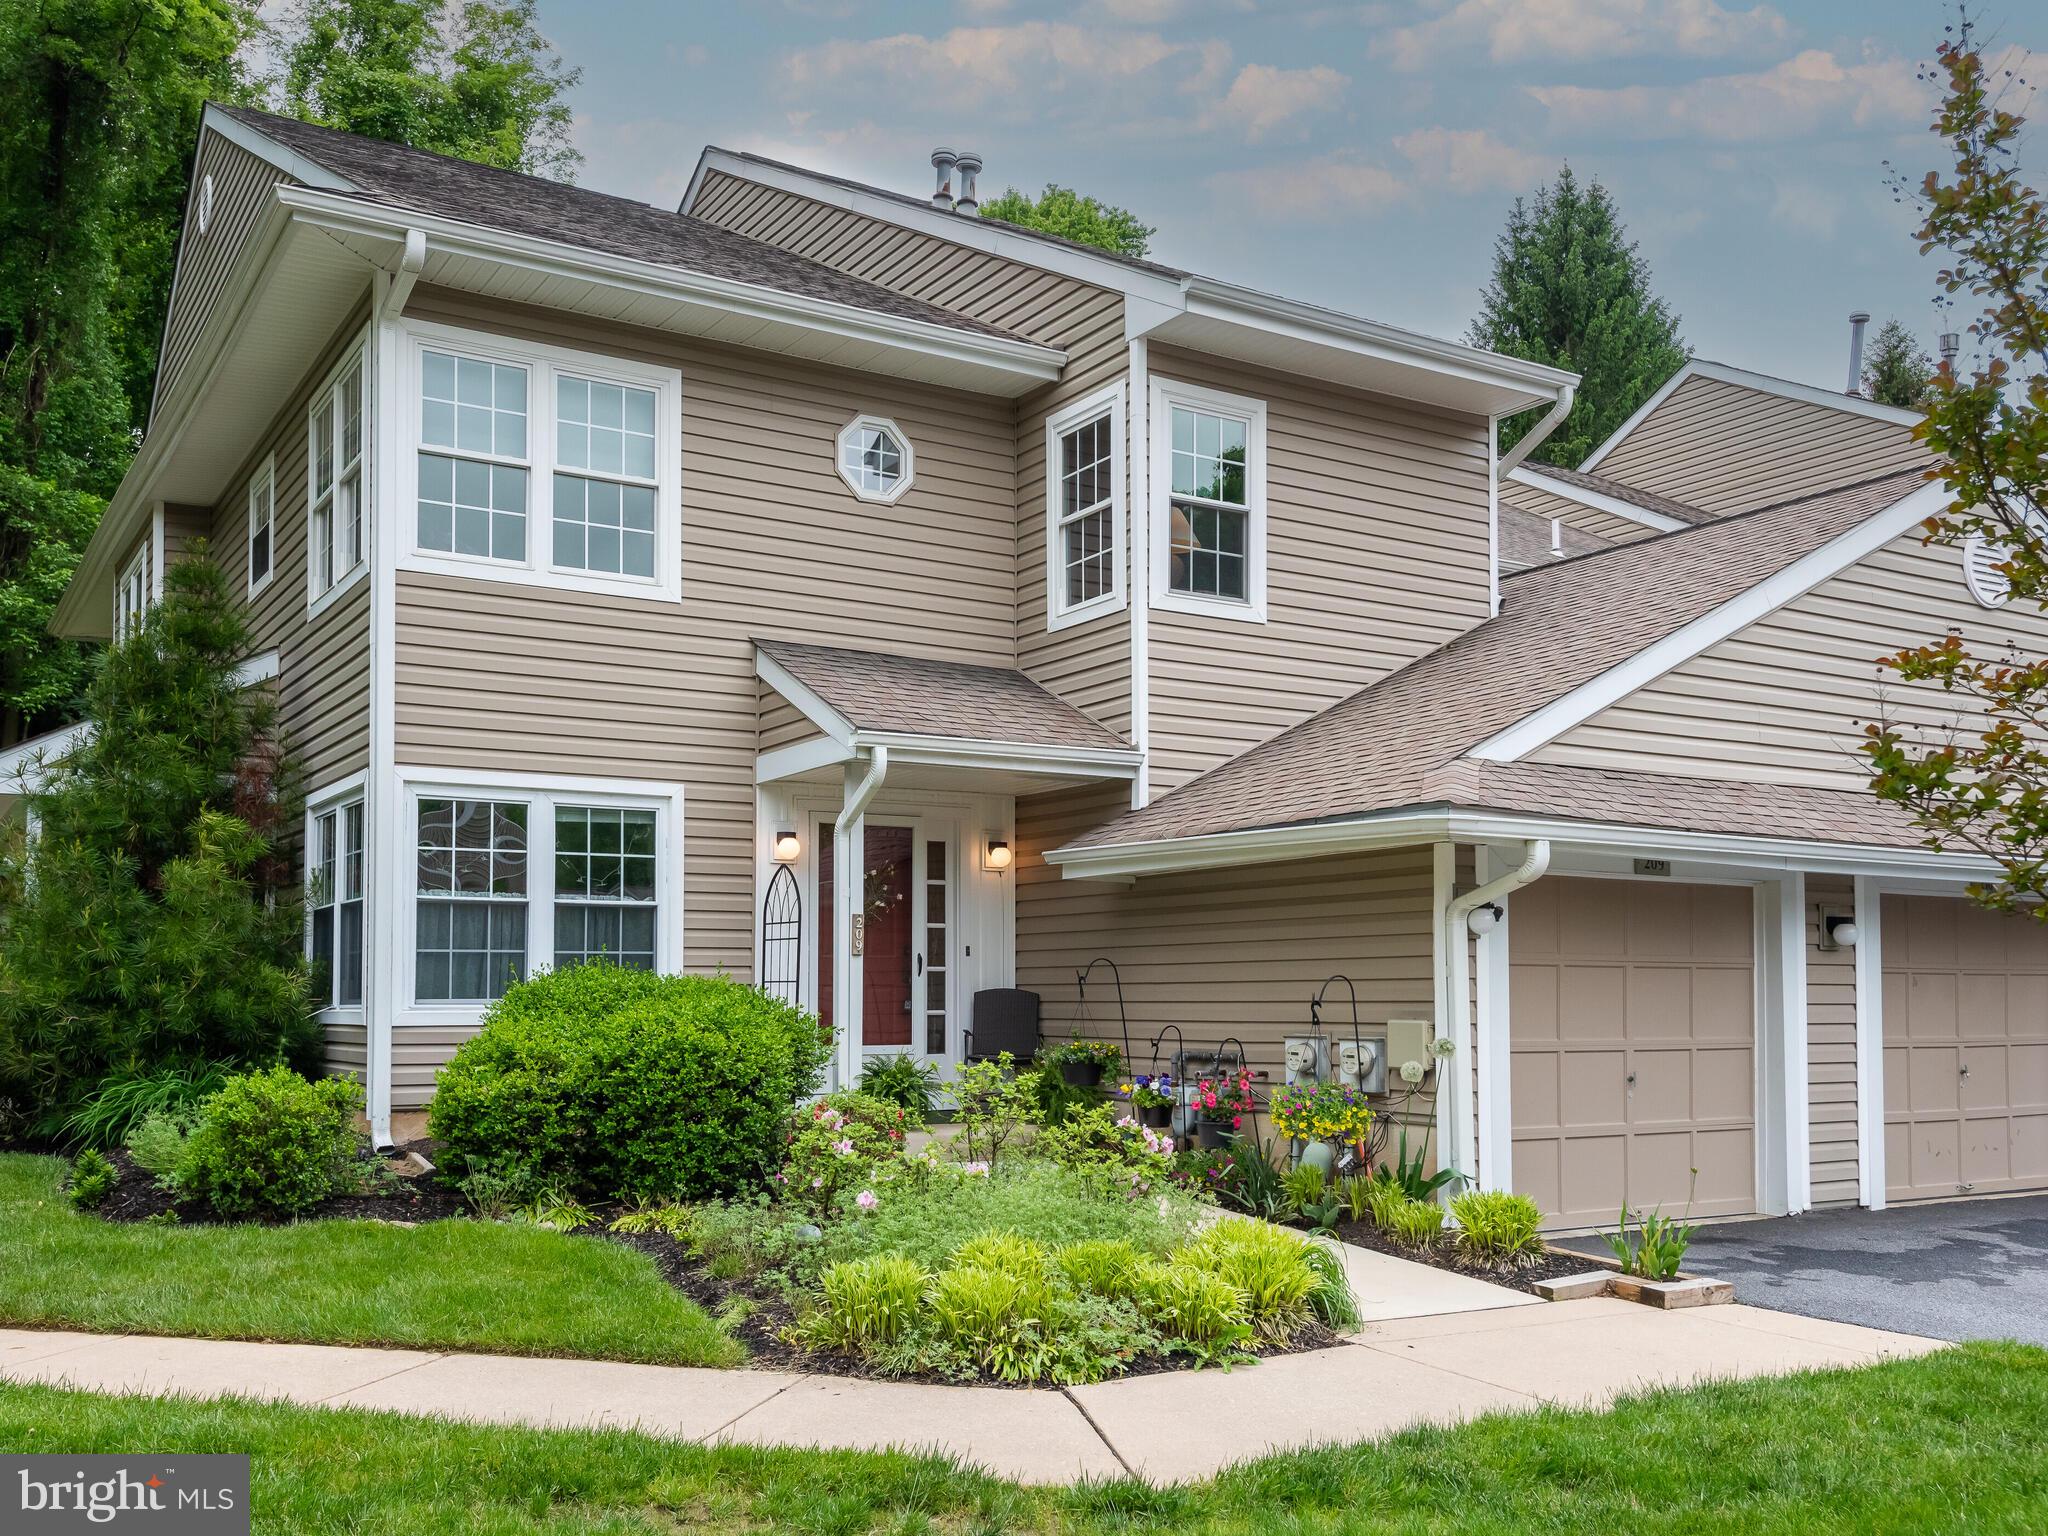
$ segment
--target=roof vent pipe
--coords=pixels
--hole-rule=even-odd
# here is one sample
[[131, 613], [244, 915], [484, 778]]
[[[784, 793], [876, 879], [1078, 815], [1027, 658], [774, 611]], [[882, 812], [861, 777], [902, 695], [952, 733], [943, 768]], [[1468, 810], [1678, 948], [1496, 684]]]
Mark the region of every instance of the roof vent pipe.
[[1851, 336], [1850, 354], [1846, 394], [1853, 396], [1862, 396], [1862, 366], [1865, 329], [1871, 317], [1867, 312], [1858, 311], [1850, 314]]
[[959, 176], [959, 189], [955, 207], [956, 212], [971, 216], [978, 215], [978, 200], [976, 192], [976, 176], [984, 166], [981, 157], [974, 152], [965, 152], [959, 156], [956, 163]]
[[1959, 334], [1953, 331], [1942, 331], [1938, 338], [1938, 347], [1942, 366], [1952, 373], [1959, 353]]
[[950, 148], [940, 147], [933, 151], [930, 158], [936, 173], [936, 185], [931, 199], [934, 206], [943, 210], [953, 210], [952, 174], [958, 158]]

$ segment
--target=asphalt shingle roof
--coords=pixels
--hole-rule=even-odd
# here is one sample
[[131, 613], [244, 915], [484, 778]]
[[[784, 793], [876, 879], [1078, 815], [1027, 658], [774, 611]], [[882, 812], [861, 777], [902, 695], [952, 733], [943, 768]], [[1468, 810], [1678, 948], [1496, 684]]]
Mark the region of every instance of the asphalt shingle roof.
[[350, 182], [363, 200], [392, 205], [763, 288], [964, 332], [1021, 341], [1025, 338], [692, 216], [547, 179], [494, 168], [235, 105], [218, 109]]
[[[1557, 557], [1552, 544], [1552, 525], [1549, 519], [1510, 505], [1504, 499], [1498, 506], [1499, 557], [1503, 574], [1552, 561]], [[1557, 530], [1559, 546], [1565, 556], [1589, 553], [1608, 547], [1611, 542], [1585, 530], [1561, 524]]]
[[809, 688], [857, 729], [1023, 744], [1128, 749], [1127, 741], [1019, 671], [862, 650], [773, 640], [756, 640], [757, 648]]
[[[1538, 782], [1528, 766], [1455, 762], [1473, 747], [1842, 534], [1925, 483], [1913, 470], [1513, 573], [1504, 579], [1501, 613], [1378, 682], [1156, 800], [1074, 840], [1074, 847], [1128, 844], [1342, 819], [1396, 807], [1440, 803], [1455, 790], [1456, 804], [1497, 809], [1484, 795]], [[1596, 786], [1610, 776], [1646, 781], [1614, 789], [1617, 808], [1630, 790], [1646, 812], [1684, 802], [1644, 787], [1689, 781], [1573, 770], [1592, 777], [1554, 782]], [[1513, 808], [1556, 810], [1554, 805], [1531, 803]], [[1603, 813], [1602, 819], [1630, 821], [1628, 814]], [[1774, 821], [1753, 830], [1781, 831]]]
[[1611, 498], [1645, 510], [1667, 516], [1689, 525], [1712, 521], [1716, 514], [1699, 509], [1669, 497], [1599, 475], [1546, 463], [1527, 462], [1523, 467], [1532, 473]]

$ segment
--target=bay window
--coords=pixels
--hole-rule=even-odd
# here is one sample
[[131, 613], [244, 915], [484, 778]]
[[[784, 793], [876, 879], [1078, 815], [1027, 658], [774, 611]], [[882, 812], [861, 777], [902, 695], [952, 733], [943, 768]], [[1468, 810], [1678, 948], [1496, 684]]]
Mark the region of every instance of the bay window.
[[308, 952], [312, 965], [316, 1006], [323, 1008], [359, 1007], [363, 1000], [363, 969], [365, 866], [364, 804], [360, 798], [315, 807], [310, 814], [307, 859]]

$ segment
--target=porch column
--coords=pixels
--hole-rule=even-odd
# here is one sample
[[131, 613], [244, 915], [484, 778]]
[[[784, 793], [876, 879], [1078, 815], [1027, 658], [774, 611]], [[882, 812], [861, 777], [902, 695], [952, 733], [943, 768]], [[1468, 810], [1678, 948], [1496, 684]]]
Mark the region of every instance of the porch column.
[[835, 820], [833, 843], [833, 1017], [837, 1087], [849, 1088], [859, 1079], [864, 988], [863, 967], [864, 846], [865, 811], [887, 772], [888, 750], [878, 746], [865, 762], [857, 759], [847, 764], [842, 809]]
[[1872, 1209], [1885, 1208], [1887, 1179], [1884, 1118], [1883, 934], [1881, 924], [1881, 896], [1875, 878], [1859, 875], [1854, 882], [1854, 919], [1858, 934], [1854, 957], [1856, 1037], [1856, 1099], [1859, 1157], [1859, 1192], [1861, 1204]]

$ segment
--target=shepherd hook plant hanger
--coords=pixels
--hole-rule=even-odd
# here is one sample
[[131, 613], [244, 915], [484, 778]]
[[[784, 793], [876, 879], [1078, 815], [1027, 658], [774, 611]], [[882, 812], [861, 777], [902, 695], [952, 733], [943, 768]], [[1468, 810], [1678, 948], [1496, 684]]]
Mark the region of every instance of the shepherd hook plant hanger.
[[1123, 1059], [1127, 1067], [1132, 1057], [1127, 1014], [1121, 983], [1120, 971], [1115, 961], [1106, 955], [1091, 960], [1077, 975], [1078, 1002], [1081, 1009], [1085, 1013], [1087, 979], [1097, 965], [1105, 965], [1110, 968], [1116, 987], [1123, 1044]]

